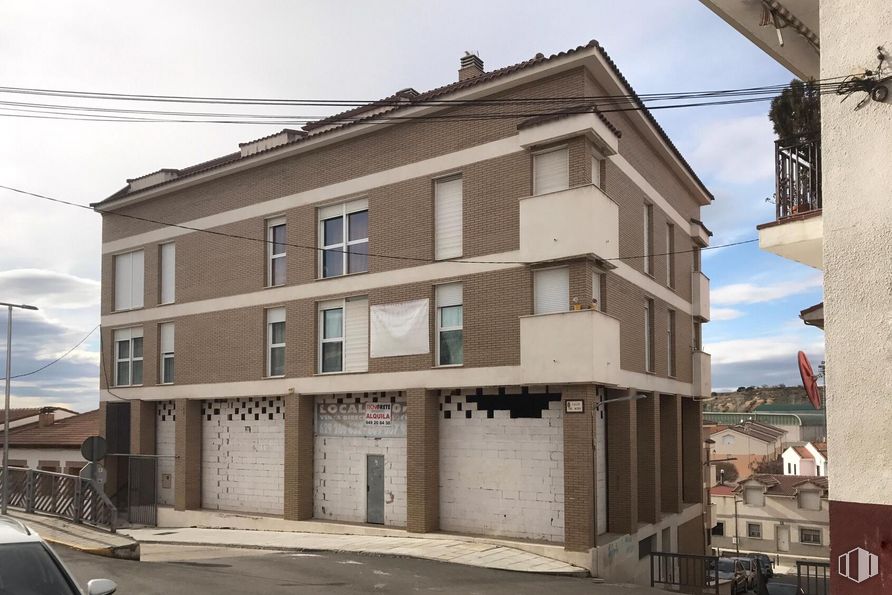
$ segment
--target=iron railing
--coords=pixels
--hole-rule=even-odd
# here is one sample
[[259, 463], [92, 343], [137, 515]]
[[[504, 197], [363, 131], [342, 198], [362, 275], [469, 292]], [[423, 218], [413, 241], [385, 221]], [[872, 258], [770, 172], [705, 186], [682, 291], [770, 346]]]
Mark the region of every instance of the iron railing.
[[822, 209], [821, 180], [821, 153], [820, 140], [793, 143], [780, 141], [775, 141], [776, 192], [775, 199], [777, 220]]
[[[40, 513], [68, 519], [76, 523], [88, 524], [115, 532], [117, 525], [117, 511], [103, 490], [91, 480], [74, 475], [17, 467], [9, 467], [9, 477], [8, 506], [20, 509], [28, 513]], [[7, 481], [0, 471], [0, 482]]]
[[830, 591], [829, 587], [830, 583], [830, 563], [805, 561], [797, 561], [797, 583], [799, 588], [807, 595], [829, 595]]
[[687, 593], [712, 593], [719, 594], [718, 556], [710, 556], [687, 554], [652, 552], [650, 556], [651, 564], [650, 587], [680, 589]]

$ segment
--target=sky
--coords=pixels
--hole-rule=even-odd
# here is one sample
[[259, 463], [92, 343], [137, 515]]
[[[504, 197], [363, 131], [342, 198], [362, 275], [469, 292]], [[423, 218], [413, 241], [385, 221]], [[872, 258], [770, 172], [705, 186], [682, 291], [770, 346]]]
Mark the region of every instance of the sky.
[[[599, 40], [639, 93], [725, 89], [787, 83], [793, 76], [695, 0], [564, 0], [560, 10], [541, 11], [542, 2], [461, 0], [431, 4], [407, 0], [300, 2], [262, 0], [123, 3], [83, 1], [75, 3], [0, 0], [0, 86], [128, 93], [258, 97], [376, 99], [407, 87], [423, 90], [453, 82], [463, 51], [478, 52], [488, 70]], [[183, 167], [234, 151], [239, 143], [266, 135], [277, 128], [259, 125], [79, 122], [16, 118], [0, 108], [0, 184], [85, 204], [104, 198], [124, 186], [125, 180], [166, 167]], [[0, 190], [0, 301], [36, 304], [39, 312], [14, 312], [13, 376], [32, 371], [65, 353], [99, 324], [100, 217], [89, 211], [53, 204]], [[702, 265], [712, 284], [712, 320], [704, 329], [705, 350], [712, 354], [714, 388], [799, 382], [794, 354], [802, 348], [816, 365], [823, 360], [823, 333], [800, 323], [797, 312], [822, 300], [821, 272], [766, 253], [753, 244], [705, 251]], [[773, 219], [772, 133], [765, 102], [742, 105], [655, 111], [655, 115], [717, 199], [702, 215], [716, 245], [758, 237], [755, 226]], [[60, 362], [39, 373], [12, 381], [13, 406], [67, 405], [86, 412], [98, 403], [98, 331]], [[302, 107], [301, 114], [325, 115]], [[0, 93], [0, 100], [24, 100]]]

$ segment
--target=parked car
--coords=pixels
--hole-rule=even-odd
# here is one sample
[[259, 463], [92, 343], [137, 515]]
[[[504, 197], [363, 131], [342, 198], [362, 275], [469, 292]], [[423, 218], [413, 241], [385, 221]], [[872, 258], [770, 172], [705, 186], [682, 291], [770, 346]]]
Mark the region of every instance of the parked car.
[[739, 559], [727, 558], [719, 558], [717, 568], [719, 581], [731, 581], [731, 595], [736, 595], [739, 593], [746, 593], [747, 589], [747, 580], [744, 568]]
[[88, 582], [85, 591], [80, 588], [74, 578], [51, 548], [39, 536], [18, 520], [7, 516], [0, 516], [0, 593], [27, 595], [110, 595], [116, 591], [117, 585], [112, 581], [105, 579], [95, 579]]
[[748, 557], [754, 558], [760, 565], [763, 575], [767, 578], [771, 578], [774, 576], [773, 567], [773, 563], [770, 557], [766, 554], [761, 554], [758, 553], [754, 554], [750, 554]]
[[739, 556], [731, 558], [740, 562], [743, 568], [746, 579], [746, 586], [749, 591], [754, 588], [756, 584], [756, 565], [757, 563], [753, 558], [744, 556]]
[[805, 591], [801, 588], [794, 584], [774, 582], [775, 581], [770, 581], [766, 584], [768, 595], [806, 595]]

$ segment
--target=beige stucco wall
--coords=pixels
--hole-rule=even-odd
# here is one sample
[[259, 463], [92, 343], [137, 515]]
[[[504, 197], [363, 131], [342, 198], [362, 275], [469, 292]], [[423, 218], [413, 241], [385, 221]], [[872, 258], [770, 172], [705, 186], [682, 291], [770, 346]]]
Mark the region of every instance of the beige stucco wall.
[[[835, 94], [824, 95], [822, 103], [825, 305], [827, 396], [830, 478], [834, 500], [863, 503], [892, 504], [892, 466], [875, 464], [892, 456], [892, 434], [887, 429], [892, 410], [892, 379], [887, 372], [892, 356], [892, 193], [892, 103], [868, 102], [860, 111], [853, 110], [864, 94], [860, 93], [843, 103]], [[892, 52], [892, 4], [887, 0], [821, 2], [821, 79], [849, 74], [856, 69], [876, 68], [877, 46], [883, 44]]]

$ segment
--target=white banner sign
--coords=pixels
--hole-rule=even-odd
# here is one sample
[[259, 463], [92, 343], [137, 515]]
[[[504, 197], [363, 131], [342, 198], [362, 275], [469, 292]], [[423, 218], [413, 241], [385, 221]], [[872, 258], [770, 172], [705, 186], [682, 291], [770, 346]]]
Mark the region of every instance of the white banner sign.
[[391, 304], [375, 305], [370, 307], [370, 357], [387, 357], [430, 353], [429, 336], [429, 299], [424, 299]]

